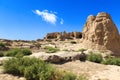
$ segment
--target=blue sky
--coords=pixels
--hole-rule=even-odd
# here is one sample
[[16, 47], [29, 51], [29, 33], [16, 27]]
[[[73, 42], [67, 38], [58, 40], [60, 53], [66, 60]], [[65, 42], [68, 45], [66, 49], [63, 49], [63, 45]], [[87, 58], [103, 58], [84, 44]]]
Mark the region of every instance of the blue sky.
[[53, 32], [60, 31], [58, 32], [65, 31], [69, 32], [74, 31], [82, 31], [82, 30], [87, 18], [89, 14], [97, 15], [98, 12], [105, 12], [109, 13], [112, 17], [112, 18], [120, 32], [120, 0], [79, 0], [0, 0], [0, 38], [9, 39], [18, 39], [31, 40], [35, 40], [39, 38], [43, 38], [46, 34], [50, 32]]

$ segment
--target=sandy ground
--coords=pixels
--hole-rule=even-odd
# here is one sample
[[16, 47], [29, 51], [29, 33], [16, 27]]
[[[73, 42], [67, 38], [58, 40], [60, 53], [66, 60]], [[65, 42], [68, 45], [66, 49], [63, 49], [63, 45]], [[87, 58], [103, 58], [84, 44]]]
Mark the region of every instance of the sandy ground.
[[79, 75], [82, 74], [88, 77], [88, 80], [120, 80], [120, 67], [118, 66], [108, 65], [104, 65], [91, 62], [87, 61], [86, 62], [74, 61], [75, 62], [70, 62], [63, 64], [59, 64], [55, 65], [57, 68], [73, 72], [74, 73]]

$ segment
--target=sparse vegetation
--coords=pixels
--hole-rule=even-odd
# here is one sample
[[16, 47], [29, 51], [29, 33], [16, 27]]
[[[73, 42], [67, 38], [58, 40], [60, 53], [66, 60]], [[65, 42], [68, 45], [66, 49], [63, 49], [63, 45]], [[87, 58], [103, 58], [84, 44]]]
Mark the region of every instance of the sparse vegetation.
[[89, 80], [85, 77], [87, 76], [81, 75], [79, 76], [78, 76], [77, 80]]
[[102, 62], [103, 64], [110, 65], [116, 65], [120, 66], [120, 58], [112, 57], [110, 56]]
[[89, 55], [88, 53], [87, 60], [88, 60], [92, 62], [101, 63], [103, 60], [103, 58], [101, 54], [95, 53], [90, 53]]
[[5, 44], [1, 42], [0, 43], [0, 47], [5, 47]]
[[5, 51], [9, 49], [10, 48], [6, 47], [6, 44], [2, 42], [0, 42], [0, 51]]
[[0, 57], [3, 57], [4, 55], [4, 53], [0, 51]]
[[45, 40], [48, 42], [52, 42], [52, 40], [48, 39], [49, 40]]
[[4, 72], [7, 73], [11, 74], [16, 75], [24, 76], [26, 79], [27, 80], [87, 80], [82, 78], [83, 77], [76, 78], [78, 77], [74, 74], [69, 72], [62, 72], [61, 70], [61, 72], [57, 70], [48, 63], [45, 62], [39, 59], [35, 58], [12, 58], [10, 59], [5, 61], [4, 66], [3, 64], [4, 70]]
[[5, 62], [3, 66], [4, 66], [4, 71], [7, 73], [15, 75], [19, 75], [26, 76], [24, 77], [28, 80], [40, 80], [38, 79], [43, 80], [47, 80], [51, 79], [51, 78], [54, 73], [54, 69], [49, 65], [51, 64], [47, 64], [47, 63], [42, 61], [42, 60], [35, 58], [14, 58], [10, 59], [6, 61]]
[[54, 48], [50, 46], [45, 46], [44, 48], [46, 53], [54, 53], [58, 51], [60, 50], [58, 48]]
[[[61, 75], [60, 80], [76, 80], [77, 76], [74, 74], [69, 72], [66, 72], [65, 71], [60, 74]], [[62, 74], [62, 75], [61, 74]], [[59, 79], [58, 79], [59, 80]]]
[[63, 49], [63, 51], [70, 51], [67, 49]]
[[13, 49], [12, 49], [5, 53], [7, 54], [4, 55], [8, 56], [17, 57], [22, 57], [23, 56], [32, 54], [32, 53], [29, 49], [25, 48], [19, 49], [21, 48], [15, 48]]
[[12, 43], [10, 42], [6, 42], [5, 45], [7, 46], [11, 46]]
[[39, 49], [41, 46], [41, 44], [39, 43], [35, 44], [34, 45]]
[[77, 42], [76, 41], [72, 41], [69, 43], [73, 44], [77, 44]]
[[57, 71], [56, 74], [56, 78], [53, 80], [89, 80], [83, 75], [77, 76], [74, 74], [70, 72], [64, 71]]
[[87, 49], [82, 48], [77, 51], [83, 52], [87, 50]]

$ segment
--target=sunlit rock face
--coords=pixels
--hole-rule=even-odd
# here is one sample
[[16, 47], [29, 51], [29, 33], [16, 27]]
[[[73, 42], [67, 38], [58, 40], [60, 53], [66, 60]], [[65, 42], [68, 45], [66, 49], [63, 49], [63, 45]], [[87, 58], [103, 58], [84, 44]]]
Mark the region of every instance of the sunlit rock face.
[[119, 33], [116, 26], [112, 20], [111, 16], [108, 14], [104, 12], [101, 12], [100, 14], [99, 12], [97, 16], [93, 16], [93, 15], [88, 16], [87, 20], [84, 26], [84, 28], [82, 32], [82, 43], [85, 48], [88, 48], [100, 50], [110, 50], [114, 52], [115, 54], [119, 55], [120, 53], [120, 38]]

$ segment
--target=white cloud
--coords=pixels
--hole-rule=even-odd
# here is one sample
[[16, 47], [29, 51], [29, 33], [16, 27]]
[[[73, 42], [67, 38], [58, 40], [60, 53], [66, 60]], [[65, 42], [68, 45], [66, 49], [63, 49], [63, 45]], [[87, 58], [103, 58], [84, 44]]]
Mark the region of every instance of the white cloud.
[[34, 13], [42, 17], [43, 20], [52, 24], [56, 24], [57, 18], [58, 17], [54, 14], [57, 12], [51, 12], [53, 11], [49, 12], [47, 11], [49, 10], [42, 10], [44, 11], [36, 10], [35, 9]]
[[57, 20], [61, 21], [59, 23], [62, 25], [64, 22], [63, 18], [59, 18], [56, 14], [58, 13], [56, 12], [46, 10], [40, 11], [41, 10], [37, 10], [33, 11], [33, 12], [41, 17], [42, 17], [43, 20], [47, 22], [52, 24], [56, 24]]
[[60, 24], [62, 25], [64, 22], [65, 21], [61, 18]]

